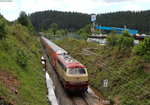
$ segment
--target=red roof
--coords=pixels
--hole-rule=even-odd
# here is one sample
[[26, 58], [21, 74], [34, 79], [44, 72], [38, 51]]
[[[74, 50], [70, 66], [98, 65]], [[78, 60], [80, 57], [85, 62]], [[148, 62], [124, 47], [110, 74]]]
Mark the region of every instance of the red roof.
[[74, 60], [70, 62], [69, 62], [66, 60], [65, 59], [62, 55], [57, 55], [58, 59], [62, 62], [60, 63], [63, 63], [66, 68], [85, 68], [85, 66], [81, 64], [81, 63], [76, 60]]

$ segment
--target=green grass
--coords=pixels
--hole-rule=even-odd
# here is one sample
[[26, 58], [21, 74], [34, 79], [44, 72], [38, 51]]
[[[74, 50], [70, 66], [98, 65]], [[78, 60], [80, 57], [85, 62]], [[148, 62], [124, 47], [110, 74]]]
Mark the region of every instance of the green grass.
[[[144, 67], [146, 66], [144, 65], [150, 65], [150, 56], [141, 57], [139, 56], [134, 55], [131, 50], [124, 53], [123, 54], [118, 51], [114, 46], [114, 48], [110, 47], [106, 49], [105, 46], [102, 46], [95, 43], [90, 43], [83, 40], [68, 39], [65, 39], [56, 41], [54, 42], [57, 44], [66, 50], [66, 51], [70, 52], [71, 56], [78, 60], [87, 67], [89, 75], [89, 84], [98, 90], [102, 91], [104, 96], [107, 95], [109, 99], [116, 103], [118, 103], [122, 105], [148, 105], [150, 102], [149, 98], [150, 96], [149, 92], [150, 92], [149, 88], [150, 86], [150, 72], [146, 72], [144, 71], [149, 69]], [[78, 54], [76, 53], [81, 53], [83, 48], [98, 48], [96, 49], [91, 51], [97, 54], [99, 54], [99, 57], [94, 55], [87, 56], [82, 54]], [[103, 81], [105, 78], [109, 78], [109, 83], [108, 92], [106, 95], [104, 92]], [[108, 56], [106, 59], [106, 55]], [[105, 64], [107, 64], [106, 68]], [[108, 70], [107, 71], [107, 72], [104, 71]], [[117, 100], [117, 101], [114, 100], [118, 99]]]
[[0, 40], [0, 71], [4, 72], [8, 72], [14, 76], [17, 80], [19, 83], [19, 85], [17, 87], [18, 92], [18, 96], [14, 95], [15, 94], [10, 93], [10, 91], [1, 80], [0, 83], [0, 97], [4, 97], [6, 101], [11, 103], [15, 103], [15, 105], [48, 105], [47, 98], [47, 90], [45, 80], [44, 73], [42, 69], [41, 61], [40, 60], [41, 56], [38, 52], [40, 48], [39, 42], [38, 42], [36, 37], [29, 34], [28, 30], [24, 27], [20, 25], [15, 24], [8, 27], [10, 29], [6, 39]]

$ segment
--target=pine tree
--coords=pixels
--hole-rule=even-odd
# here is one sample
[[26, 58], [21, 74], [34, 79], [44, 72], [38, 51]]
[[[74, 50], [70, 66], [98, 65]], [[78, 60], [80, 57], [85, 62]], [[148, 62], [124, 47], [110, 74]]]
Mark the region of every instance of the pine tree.
[[27, 27], [31, 34], [35, 33], [34, 32], [34, 28], [30, 20], [24, 11], [21, 11], [20, 16], [19, 14], [18, 22], [22, 25], [26, 27]]

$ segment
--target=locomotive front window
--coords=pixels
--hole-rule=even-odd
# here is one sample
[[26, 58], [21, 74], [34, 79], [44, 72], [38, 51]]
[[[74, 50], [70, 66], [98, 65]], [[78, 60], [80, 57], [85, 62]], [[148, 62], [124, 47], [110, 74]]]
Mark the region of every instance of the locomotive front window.
[[69, 70], [69, 74], [77, 74], [77, 70], [78, 69], [74, 68]]
[[73, 68], [69, 70], [69, 74], [86, 74], [86, 72], [84, 68]]
[[86, 73], [85, 69], [81, 68], [78, 69], [78, 74], [85, 74]]

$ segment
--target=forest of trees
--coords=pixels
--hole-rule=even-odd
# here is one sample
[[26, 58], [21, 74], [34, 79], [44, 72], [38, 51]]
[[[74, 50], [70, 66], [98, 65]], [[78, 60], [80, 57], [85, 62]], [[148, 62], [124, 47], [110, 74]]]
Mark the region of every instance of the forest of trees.
[[[48, 10], [49, 11], [42, 11], [33, 13], [29, 15], [30, 18], [33, 24], [33, 25], [37, 31], [45, 30], [51, 27], [51, 24], [54, 23], [58, 24], [60, 30], [61, 29], [66, 29], [69, 31], [76, 31], [84, 27], [89, 24], [91, 24], [91, 16], [90, 14], [86, 14], [74, 12], [64, 12]], [[134, 29], [138, 30], [140, 34], [141, 33], [150, 34], [150, 10], [147, 11], [132, 12], [130, 11], [123, 11], [110, 13], [100, 14], [97, 15], [97, 19], [96, 24], [98, 25], [114, 27], [118, 27], [123, 28], [125, 24], [128, 27], [126, 28]]]
[[68, 29], [66, 30], [73, 32], [71, 31], [76, 31], [91, 23], [90, 20], [90, 15], [86, 14], [84, 14], [73, 12], [65, 12], [55, 11], [51, 11], [47, 10], [49, 11], [37, 12], [33, 13], [29, 15], [30, 18], [33, 24], [33, 25], [37, 31], [46, 30], [51, 27], [51, 24], [56, 23], [59, 27], [59, 29]]
[[127, 28], [131, 29], [135, 29], [139, 31], [139, 33], [141, 33], [150, 34], [150, 10], [146, 11], [132, 12], [131, 11], [121, 12], [117, 12], [111, 13], [101, 14], [97, 15], [97, 23], [105, 26], [115, 27], [119, 27], [123, 28], [125, 24], [127, 27]]

